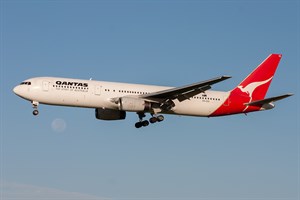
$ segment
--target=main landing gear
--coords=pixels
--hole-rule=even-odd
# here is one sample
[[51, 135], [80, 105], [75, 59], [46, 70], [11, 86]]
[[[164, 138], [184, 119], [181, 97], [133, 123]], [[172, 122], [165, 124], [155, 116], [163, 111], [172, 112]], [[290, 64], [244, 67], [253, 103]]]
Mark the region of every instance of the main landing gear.
[[32, 100], [32, 105], [34, 110], [33, 113], [34, 117], [35, 116], [39, 114], [38, 108], [39, 102], [33, 101]]
[[139, 117], [139, 122], [136, 123], [135, 126], [137, 128], [145, 127], [149, 125], [149, 121], [152, 124], [158, 122], [160, 122], [164, 120], [164, 116], [162, 115], [157, 115], [159, 116], [153, 115], [152, 116], [149, 120], [150, 121], [146, 120], [143, 120], [144, 117], [146, 117], [145, 113], [137, 113]]

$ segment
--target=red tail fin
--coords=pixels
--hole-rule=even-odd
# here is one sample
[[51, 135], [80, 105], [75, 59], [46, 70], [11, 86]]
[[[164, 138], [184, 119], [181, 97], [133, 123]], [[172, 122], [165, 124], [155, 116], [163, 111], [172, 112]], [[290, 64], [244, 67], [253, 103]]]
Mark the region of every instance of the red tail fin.
[[266, 94], [271, 82], [276, 70], [282, 56], [281, 54], [272, 54], [267, 58], [250, 74], [238, 85], [236, 89], [240, 90], [241, 93], [245, 93], [248, 94], [251, 99], [251, 101], [256, 100], [260, 100], [264, 98]]
[[213, 116], [241, 113], [245, 112], [250, 112], [260, 110], [260, 107], [247, 105], [251, 102], [264, 99], [272, 80], [278, 65], [282, 56], [281, 54], [272, 54], [268, 57], [234, 89], [230, 92], [229, 97], [225, 100], [224, 104], [217, 109], [212, 115]]

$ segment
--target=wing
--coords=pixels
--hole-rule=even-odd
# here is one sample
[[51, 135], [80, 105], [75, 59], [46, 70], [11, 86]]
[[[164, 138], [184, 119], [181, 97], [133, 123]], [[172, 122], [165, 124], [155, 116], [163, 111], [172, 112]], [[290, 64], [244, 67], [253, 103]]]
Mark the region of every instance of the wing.
[[223, 81], [232, 77], [228, 76], [222, 76], [220, 77], [219, 77], [204, 81], [184, 86], [160, 91], [147, 94], [139, 96], [139, 98], [147, 99], [149, 100], [161, 102], [168, 100], [173, 100], [178, 99], [180, 102], [190, 98], [198, 94], [210, 89], [213, 84]]
[[[172, 101], [177, 99], [177, 100], [181, 102], [190, 98], [198, 94], [210, 89], [213, 84], [223, 81], [232, 77], [228, 76], [222, 76], [220, 77], [219, 77], [204, 81], [180, 87], [173, 88], [159, 91], [137, 96], [131, 96], [131, 98], [136, 98], [145, 100], [153, 103], [154, 107], [153, 109], [157, 110], [159, 110], [155, 112], [166, 111], [170, 111], [175, 105], [176, 104]], [[109, 100], [112, 102], [119, 104], [123, 97], [116, 97]]]

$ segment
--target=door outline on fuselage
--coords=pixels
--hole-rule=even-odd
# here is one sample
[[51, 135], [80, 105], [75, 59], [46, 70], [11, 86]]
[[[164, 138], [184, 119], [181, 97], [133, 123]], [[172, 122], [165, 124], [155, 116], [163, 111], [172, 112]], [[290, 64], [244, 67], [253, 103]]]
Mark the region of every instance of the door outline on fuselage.
[[42, 86], [43, 84], [43, 91], [48, 92], [49, 90], [49, 82], [47, 81], [43, 81]]
[[96, 85], [95, 88], [95, 95], [101, 95], [101, 90], [102, 86], [98, 85]]

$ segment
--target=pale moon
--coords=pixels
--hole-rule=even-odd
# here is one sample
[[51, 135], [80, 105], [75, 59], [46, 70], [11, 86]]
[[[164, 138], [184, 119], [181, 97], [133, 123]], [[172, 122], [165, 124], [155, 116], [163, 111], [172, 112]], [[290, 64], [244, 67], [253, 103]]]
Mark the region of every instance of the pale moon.
[[56, 132], [64, 132], [66, 128], [66, 123], [63, 119], [57, 118], [56, 120], [55, 118], [51, 124], [52, 130]]

